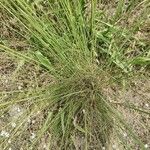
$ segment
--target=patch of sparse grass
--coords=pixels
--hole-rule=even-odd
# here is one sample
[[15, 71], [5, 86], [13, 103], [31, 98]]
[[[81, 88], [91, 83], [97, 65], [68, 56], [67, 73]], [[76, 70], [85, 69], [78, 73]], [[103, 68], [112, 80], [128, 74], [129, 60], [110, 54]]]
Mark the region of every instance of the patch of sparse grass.
[[[110, 146], [112, 136], [116, 135], [121, 149], [133, 149], [133, 144], [126, 144], [122, 137], [121, 132], [125, 131], [129, 138], [142, 149], [145, 149], [144, 144], [128, 124], [123, 117], [117, 108], [116, 104], [106, 98], [104, 91], [107, 87], [116, 86], [123, 87], [125, 82], [128, 82], [129, 77], [133, 77], [135, 74], [148, 72], [150, 60], [149, 42], [138, 35], [148, 22], [148, 9], [149, 5], [148, 0], [140, 1], [128, 1], [127, 5], [124, 0], [120, 0], [114, 7], [112, 15], [107, 14], [107, 6], [96, 0], [87, 1], [83, 0], [72, 1], [70, 0], [49, 0], [43, 1], [39, 0], [35, 1], [19, 0], [1, 0], [0, 3], [3, 9], [16, 19], [19, 25], [23, 30], [23, 35], [19, 30], [19, 34], [26, 41], [28, 49], [26, 52], [10, 46], [2, 38], [0, 46], [0, 50], [9, 54], [13, 57], [21, 59], [25, 63], [30, 63], [38, 65], [48, 72], [53, 80], [49, 85], [33, 88], [27, 88], [21, 91], [11, 92], [8, 97], [4, 97], [5, 92], [0, 93], [2, 100], [0, 106], [2, 115], [8, 114], [9, 117], [13, 114], [9, 111], [15, 108], [18, 112], [18, 117], [14, 118], [11, 122], [3, 126], [2, 131], [9, 130], [10, 135], [6, 138], [2, 138], [2, 149], [9, 149], [8, 139], [15, 143], [16, 139], [27, 141], [22, 144], [22, 149], [38, 149], [41, 141], [44, 137], [47, 149], [113, 149]], [[125, 103], [124, 105], [129, 108], [144, 113], [149, 114], [149, 112], [135, 107]], [[134, 19], [134, 11], [140, 8], [138, 15]], [[30, 122], [29, 118], [36, 118], [34, 123]], [[10, 125], [15, 122], [16, 126], [10, 129]], [[12, 29], [17, 32], [17, 29]]]

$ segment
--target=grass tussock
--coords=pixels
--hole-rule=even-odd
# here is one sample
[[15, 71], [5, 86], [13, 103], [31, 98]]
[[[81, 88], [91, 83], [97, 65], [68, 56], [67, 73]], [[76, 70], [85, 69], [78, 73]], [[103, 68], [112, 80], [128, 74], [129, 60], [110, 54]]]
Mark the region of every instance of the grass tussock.
[[[44, 1], [10, 0], [0, 0], [2, 10], [15, 19], [18, 26], [12, 30], [26, 42], [27, 51], [20, 48], [14, 48], [13, 45], [10, 45], [2, 38], [0, 46], [0, 50], [6, 52], [16, 59], [20, 59], [26, 63], [31, 63], [41, 67], [52, 77], [53, 81], [47, 85], [29, 89], [28, 87], [21, 92], [17, 91], [10, 93], [9, 99], [4, 97], [4, 92], [1, 93], [2, 100], [0, 106], [2, 115], [7, 113], [10, 117], [12, 108], [20, 109], [18, 117], [16, 117], [7, 124], [4, 125], [2, 130], [9, 130], [11, 134], [7, 139], [2, 139], [2, 149], [9, 148], [8, 139], [15, 143], [16, 139], [27, 141], [22, 144], [23, 149], [38, 149], [41, 141], [44, 139], [47, 142], [46, 149], [112, 149], [110, 145], [113, 136], [117, 137], [120, 149], [132, 149], [136, 144], [141, 149], [145, 149], [144, 144], [133, 131], [118, 110], [116, 104], [106, 98], [104, 89], [115, 85], [121, 87], [124, 82], [128, 82], [128, 77], [132, 77], [139, 72], [145, 74], [149, 71], [150, 57], [149, 44], [146, 37], [142, 38], [138, 35], [147, 23], [149, 2], [147, 0], [141, 1], [128, 1], [128, 4], [121, 0], [117, 3], [111, 3], [113, 13], [110, 15], [107, 8], [110, 5], [94, 0], [89, 1], [83, 0], [74, 1], [70, 0], [48, 0]], [[121, 136], [122, 130], [126, 132], [135, 145], [131, 144], [127, 145]], [[36, 118], [36, 125], [32, 126], [27, 120], [31, 118]], [[10, 131], [10, 126], [13, 121], [17, 126]], [[140, 9], [136, 19], [134, 19], [134, 11]], [[18, 27], [22, 29], [22, 33], [18, 31]], [[29, 137], [30, 133], [33, 136]]]

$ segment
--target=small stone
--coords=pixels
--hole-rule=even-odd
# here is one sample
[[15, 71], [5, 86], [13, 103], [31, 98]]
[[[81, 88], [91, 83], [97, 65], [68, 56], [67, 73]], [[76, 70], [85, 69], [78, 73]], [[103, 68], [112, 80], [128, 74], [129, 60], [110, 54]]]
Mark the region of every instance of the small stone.
[[9, 137], [9, 133], [7, 131], [5, 134], [5, 137], [9, 138], [7, 137]]
[[47, 147], [45, 143], [43, 146], [45, 149]]
[[30, 117], [29, 119], [28, 117], [27, 122], [30, 123], [31, 121]]
[[34, 139], [36, 135], [34, 134], [36, 133], [31, 133], [31, 139]]
[[7, 150], [12, 150], [11, 147]]
[[9, 145], [11, 142], [10, 138], [8, 141]]
[[127, 133], [123, 133], [123, 136], [126, 137], [127, 137]]
[[14, 129], [16, 127], [16, 123], [11, 123], [11, 125]]
[[6, 78], [5, 83], [8, 83], [8, 79], [7, 80]]
[[35, 122], [35, 120], [32, 120], [32, 124], [36, 123]]
[[37, 114], [40, 114], [40, 111], [37, 111]]
[[113, 149], [116, 149], [117, 147], [114, 143], [112, 146]]
[[9, 114], [12, 118], [12, 120], [15, 120], [19, 118], [23, 113], [23, 108], [20, 107], [20, 105], [16, 104], [14, 105], [12, 105], [9, 109], [9, 113], [8, 111]]
[[19, 107], [18, 106], [17, 110], [19, 113], [21, 111]]
[[18, 86], [18, 90], [21, 90], [22, 88], [22, 86]]
[[6, 131], [2, 130], [0, 135], [3, 136], [5, 135]]
[[148, 144], [145, 144], [144, 147], [147, 148], [149, 147]]
[[147, 107], [149, 107], [149, 104], [147, 103], [144, 105]]
[[102, 147], [102, 150], [106, 150], [106, 148], [104, 147]]
[[0, 135], [4, 137], [9, 137], [9, 133], [3, 130], [2, 130]]
[[85, 114], [85, 109], [81, 110], [83, 111], [83, 114]]

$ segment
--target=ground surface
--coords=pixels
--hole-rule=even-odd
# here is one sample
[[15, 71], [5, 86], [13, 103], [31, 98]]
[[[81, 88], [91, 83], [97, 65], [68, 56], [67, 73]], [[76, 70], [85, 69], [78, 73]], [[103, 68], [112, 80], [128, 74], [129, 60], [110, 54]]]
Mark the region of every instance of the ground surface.
[[[118, 87], [112, 87], [104, 89], [104, 92], [107, 97], [112, 103], [116, 103], [116, 107], [121, 111], [127, 121], [142, 140], [147, 149], [150, 145], [150, 116], [144, 113], [140, 113], [134, 110], [130, 110], [124, 106], [120, 105], [126, 101], [127, 102], [134, 103], [137, 107], [143, 108], [146, 112], [150, 111], [150, 82], [148, 74], [146, 77], [142, 76], [135, 78], [127, 83], [123, 90]], [[44, 87], [53, 81], [46, 71], [45, 71], [38, 66], [36, 66], [33, 64], [27, 64], [23, 61], [19, 59], [13, 58], [4, 52], [0, 50], [0, 92], [2, 98], [9, 99], [16, 92], [32, 88], [37, 88], [42, 86]], [[1, 35], [1, 39], [6, 42], [10, 46], [14, 48], [18, 48], [22, 51], [29, 49], [26, 42], [17, 35], [15, 35], [13, 31], [8, 29], [7, 26], [13, 26], [17, 22], [11, 18], [4, 13], [0, 13], [1, 23], [0, 33]], [[43, 113], [39, 112], [38, 118], [28, 118], [26, 128], [22, 138], [18, 138], [13, 142], [8, 140], [9, 145], [12, 150], [23, 150], [24, 145], [28, 145], [35, 137], [34, 133], [37, 129], [36, 124], [41, 124], [43, 117]], [[15, 119], [19, 117], [25, 110], [29, 106], [19, 105], [15, 104], [10, 107], [6, 114], [1, 114], [0, 123], [0, 129], [10, 122], [9, 130], [16, 127]], [[149, 44], [149, 39], [148, 22], [136, 35], [139, 39], [146, 40]], [[115, 137], [115, 130], [112, 136], [112, 141], [110, 149], [118, 150], [125, 149], [119, 146]], [[42, 143], [40, 143], [39, 150], [47, 149], [47, 134], [42, 139]], [[125, 130], [123, 133], [125, 143], [132, 143], [128, 137], [128, 135]], [[130, 18], [129, 23], [133, 21], [141, 10], [137, 10], [137, 12]], [[80, 139], [76, 139], [76, 145], [77, 149], [81, 147], [82, 143]], [[111, 15], [113, 12], [113, 7], [111, 4], [107, 4], [108, 9], [111, 6], [111, 9], [107, 12]], [[134, 145], [132, 149], [139, 150], [138, 146]], [[2, 94], [5, 93], [5, 96]]]

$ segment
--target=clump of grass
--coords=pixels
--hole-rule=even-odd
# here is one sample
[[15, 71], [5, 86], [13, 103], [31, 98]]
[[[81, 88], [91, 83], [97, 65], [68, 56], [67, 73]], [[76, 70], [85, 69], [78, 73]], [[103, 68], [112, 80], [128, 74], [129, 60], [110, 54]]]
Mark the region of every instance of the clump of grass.
[[[36, 1], [16, 0], [2, 1], [1, 5], [20, 22], [20, 26], [24, 27], [26, 33], [31, 33], [28, 38], [24, 37], [32, 48], [28, 53], [24, 54], [16, 50], [9, 48], [3, 44], [0, 45], [0, 49], [29, 62], [35, 63], [46, 69], [55, 81], [43, 89], [43, 87], [30, 91], [15, 94], [15, 101], [13, 97], [8, 101], [5, 100], [1, 102], [2, 113], [7, 112], [12, 104], [18, 103], [23, 106], [29, 103], [30, 107], [26, 109], [17, 121], [18, 127], [11, 131], [12, 133], [11, 140], [15, 140], [19, 135], [20, 139], [23, 137], [23, 132], [27, 130], [27, 126], [26, 122], [28, 118], [35, 115], [40, 110], [44, 116], [42, 122], [37, 125], [36, 136], [32, 136], [32, 141], [24, 147], [38, 149], [38, 143], [44, 135], [48, 138], [48, 148], [51, 149], [58, 147], [61, 149], [72, 149], [77, 148], [75, 143], [77, 139], [82, 141], [78, 148], [87, 149], [91, 149], [95, 144], [100, 149], [104, 148], [109, 149], [110, 138], [113, 131], [125, 130], [143, 150], [144, 145], [124, 120], [113, 103], [106, 99], [102, 89], [114, 83], [121, 82], [121, 79], [131, 74], [135, 69], [136, 64], [145, 70], [150, 63], [149, 52], [146, 47], [142, 46], [142, 51], [137, 54], [129, 55], [130, 51], [126, 50], [128, 45], [132, 42], [134, 33], [138, 30], [142, 23], [136, 22], [131, 32], [126, 28], [122, 29], [117, 23], [121, 17], [126, 17], [123, 12], [126, 11], [130, 14], [132, 5], [140, 5], [144, 4], [143, 14], [139, 18], [142, 20], [147, 14], [147, 1], [140, 3], [130, 3], [130, 7], [124, 10], [124, 1], [119, 2], [113, 18], [109, 19], [105, 16], [104, 12], [98, 10], [98, 2], [94, 0], [90, 2], [82, 0], [74, 2], [70, 0], [58, 1], [49, 0], [47, 1]], [[2, 146], [4, 150], [8, 147], [7, 140], [2, 140]], [[118, 81], [118, 71], [120, 76]], [[5, 128], [9, 126], [8, 124]]]

